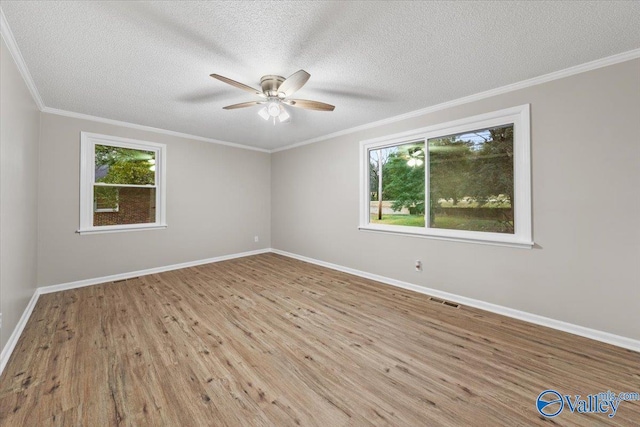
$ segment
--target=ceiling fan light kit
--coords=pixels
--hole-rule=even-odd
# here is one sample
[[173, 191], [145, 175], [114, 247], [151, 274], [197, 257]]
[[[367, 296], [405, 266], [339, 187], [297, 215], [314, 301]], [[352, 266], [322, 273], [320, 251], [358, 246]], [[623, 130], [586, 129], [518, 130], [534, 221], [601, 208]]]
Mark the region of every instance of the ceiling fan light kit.
[[336, 108], [332, 105], [316, 101], [295, 99], [286, 99], [302, 87], [310, 78], [310, 74], [303, 70], [300, 70], [286, 79], [281, 76], [273, 75], [266, 75], [261, 78], [261, 91], [223, 76], [216, 74], [211, 74], [210, 76], [225, 83], [246, 91], [263, 98], [262, 100], [245, 102], [231, 105], [222, 108], [228, 110], [266, 104], [258, 113], [264, 120], [273, 119], [274, 126], [277, 118], [281, 123], [289, 121], [290, 115], [285, 108], [283, 104], [299, 108], [320, 111], [332, 111]]
[[289, 114], [279, 101], [280, 100], [270, 100], [266, 106], [259, 110], [258, 114], [265, 120], [273, 119], [274, 126], [277, 118], [281, 123], [289, 120], [290, 116]]

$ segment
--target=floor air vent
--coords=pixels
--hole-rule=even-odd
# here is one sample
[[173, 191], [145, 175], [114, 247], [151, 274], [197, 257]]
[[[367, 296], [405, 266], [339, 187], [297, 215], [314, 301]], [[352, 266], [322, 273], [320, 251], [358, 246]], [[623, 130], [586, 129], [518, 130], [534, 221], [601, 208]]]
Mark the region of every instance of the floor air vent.
[[116, 280], [111, 283], [117, 283], [126, 282], [126, 281], [138, 279], [140, 277], [132, 277], [132, 278]]
[[459, 304], [444, 300], [439, 298], [433, 297], [429, 297], [430, 300], [437, 303], [445, 305], [451, 307], [455, 308], [459, 308], [460, 306]]

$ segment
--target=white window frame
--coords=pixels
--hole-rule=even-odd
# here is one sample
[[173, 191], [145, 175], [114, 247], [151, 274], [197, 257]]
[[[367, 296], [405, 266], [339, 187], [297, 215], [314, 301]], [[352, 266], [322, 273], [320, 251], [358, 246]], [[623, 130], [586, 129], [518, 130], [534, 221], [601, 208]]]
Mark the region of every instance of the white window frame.
[[[360, 213], [359, 230], [366, 231], [389, 233], [443, 240], [525, 248], [533, 247], [532, 230], [530, 114], [530, 105], [526, 104], [518, 106], [396, 134], [360, 142]], [[370, 191], [369, 152], [372, 150], [424, 140], [425, 146], [425, 204], [429, 204], [429, 159], [428, 140], [451, 135], [509, 124], [514, 125], [514, 234], [433, 228], [429, 227], [429, 209], [425, 208], [425, 227], [419, 227], [370, 223]]]
[[[146, 230], [167, 228], [166, 219], [166, 145], [158, 143], [85, 132], [81, 132], [80, 197], [80, 225], [78, 233], [83, 234], [91, 234]], [[95, 171], [95, 145], [105, 145], [138, 150], [151, 151], [155, 153], [155, 185], [130, 185], [122, 184], [114, 186], [125, 187], [155, 188], [156, 206], [156, 219], [154, 223], [125, 224], [98, 226], [93, 226]]]

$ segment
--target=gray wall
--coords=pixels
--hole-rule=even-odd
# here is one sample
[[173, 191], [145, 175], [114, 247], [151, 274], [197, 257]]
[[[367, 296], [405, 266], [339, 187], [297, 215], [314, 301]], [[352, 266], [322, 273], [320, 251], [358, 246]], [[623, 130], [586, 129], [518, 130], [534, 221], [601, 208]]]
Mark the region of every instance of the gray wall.
[[[270, 154], [230, 147], [96, 122], [43, 113], [40, 146], [38, 286], [51, 285], [191, 261], [270, 247]], [[75, 233], [79, 226], [79, 177], [80, 131], [91, 132], [150, 141], [167, 144], [167, 229], [106, 234], [82, 235]], [[254, 235], [259, 235], [260, 243], [254, 243]]]
[[[274, 248], [428, 287], [640, 340], [640, 93], [640, 60], [634, 60], [392, 124], [272, 154], [272, 231]], [[435, 240], [358, 231], [359, 141], [509, 107], [531, 103], [532, 146], [533, 214], [535, 248], [530, 250]], [[424, 262], [424, 272], [414, 272], [413, 263], [418, 258]]]
[[0, 310], [3, 316], [3, 323], [0, 332], [0, 349], [4, 347], [34, 292], [36, 287], [37, 235], [38, 157], [38, 146], [40, 114], [6, 46], [3, 38], [0, 49], [0, 129]]
[[[418, 117], [271, 155], [107, 124], [39, 113], [3, 42], [1, 67], [0, 214], [0, 307], [3, 317], [0, 345], [4, 346], [37, 285], [44, 286], [272, 247], [361, 270], [640, 340], [640, 228], [637, 221], [640, 210], [640, 59]], [[358, 141], [526, 103], [531, 103], [535, 249], [528, 250], [443, 241], [358, 231]], [[79, 140], [81, 130], [163, 143], [168, 145], [167, 230], [158, 230], [81, 236], [75, 233], [79, 225]], [[424, 261], [424, 272], [413, 272], [413, 261]], [[253, 242], [253, 235], [260, 235], [260, 243]]]

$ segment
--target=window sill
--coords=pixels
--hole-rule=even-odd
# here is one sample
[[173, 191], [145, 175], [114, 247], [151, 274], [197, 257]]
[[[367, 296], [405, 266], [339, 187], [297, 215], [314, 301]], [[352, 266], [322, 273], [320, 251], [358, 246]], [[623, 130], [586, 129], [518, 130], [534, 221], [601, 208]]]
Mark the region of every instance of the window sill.
[[[535, 243], [531, 241], [523, 241], [517, 240], [511, 235], [502, 236], [497, 233], [479, 233], [482, 234], [488, 234], [488, 236], [474, 237], [442, 235], [438, 235], [431, 233], [425, 229], [420, 228], [415, 230], [407, 229], [410, 227], [384, 227], [372, 225], [362, 225], [357, 228], [362, 231], [398, 235], [456, 242], [461, 242], [488, 245], [519, 248], [524, 249], [531, 249]], [[455, 232], [459, 230], [451, 230]]]
[[151, 224], [147, 225], [135, 224], [128, 226], [112, 226], [94, 227], [86, 229], [80, 229], [75, 232], [81, 235], [92, 234], [117, 233], [122, 232], [143, 231], [150, 230], [167, 229], [167, 224]]

